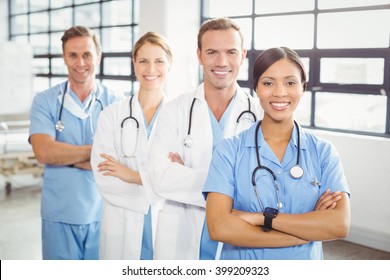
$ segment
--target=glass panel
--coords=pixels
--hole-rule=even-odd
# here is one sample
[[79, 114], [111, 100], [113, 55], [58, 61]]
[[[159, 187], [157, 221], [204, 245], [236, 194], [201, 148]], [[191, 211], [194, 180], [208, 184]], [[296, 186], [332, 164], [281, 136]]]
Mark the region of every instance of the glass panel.
[[72, 0], [51, 0], [51, 8], [57, 8], [61, 7], [68, 6], [72, 5]]
[[240, 68], [237, 79], [245, 81], [249, 79], [248, 74], [249, 76], [249, 59], [247, 58], [245, 58], [243, 63]]
[[39, 54], [47, 54], [49, 51], [49, 39], [48, 34], [40, 34], [36, 35], [31, 35], [30, 38], [30, 42], [33, 47], [33, 51], [34, 55]]
[[310, 125], [311, 109], [311, 105], [312, 93], [310, 92], [305, 92], [301, 98], [299, 104], [294, 113], [294, 117], [300, 125]]
[[347, 7], [372, 6], [375, 5], [379, 5], [390, 4], [389, 0], [368, 0], [370, 1], [364, 0], [318, 0], [318, 5], [319, 9], [344, 8]]
[[251, 49], [252, 30], [252, 20], [249, 18], [245, 19], [234, 19], [234, 23], [235, 22], [239, 25], [244, 38], [244, 48], [247, 49]]
[[102, 20], [103, 22], [103, 26], [110, 25], [114, 25], [131, 24], [132, 22], [132, 18], [131, 1], [112, 1], [103, 3], [103, 16]]
[[390, 10], [378, 10], [374, 11], [368, 11], [350, 12], [334, 13], [318, 14], [318, 37], [317, 44], [319, 48], [384, 48], [389, 46], [390, 16]]
[[21, 15], [19, 16], [11, 17], [11, 35], [18, 34], [27, 34], [28, 30], [28, 19], [27, 15]]
[[285, 12], [304, 11], [313, 10], [315, 1], [311, 0], [296, 0], [292, 1], [280, 0], [275, 0], [271, 1], [267, 0], [256, 0], [255, 3], [256, 8], [255, 9], [256, 14], [260, 14], [277, 13]]
[[103, 39], [102, 44], [104, 53], [105, 52], [130, 52], [132, 48], [131, 27], [116, 27], [114, 28], [106, 28], [102, 29], [102, 35]]
[[23, 36], [16, 36], [12, 37], [12, 39], [11, 40], [15, 42], [24, 43], [28, 43], [28, 37], [25, 35], [21, 35]]
[[56, 33], [51, 33], [50, 38], [50, 45], [51, 43], [50, 49], [51, 47], [50, 52], [52, 54], [62, 54], [62, 44], [61, 37], [63, 36], [63, 32], [60, 32]]
[[33, 74], [49, 74], [49, 59], [45, 58], [35, 58], [32, 60]]
[[303, 63], [306, 73], [307, 77], [307, 81], [309, 81], [310, 71], [310, 58], [306, 57], [301, 57], [301, 59]]
[[33, 89], [35, 95], [37, 93], [43, 91], [49, 88], [49, 80], [48, 78], [38, 77], [34, 77], [33, 80]]
[[74, 0], [74, 3], [77, 4], [81, 4], [85, 3], [96, 2], [96, 0]]
[[219, 17], [232, 16], [239, 15], [237, 16], [247, 15], [251, 15], [252, 13], [252, 0], [240, 0], [239, 2], [236, 0], [209, 0], [208, 2], [209, 6], [205, 8], [206, 12], [208, 8], [208, 14], [207, 11], [205, 14], [210, 17]]
[[313, 47], [314, 35], [314, 15], [308, 15], [281, 16], [256, 18], [255, 23], [255, 49], [266, 49], [272, 47], [287, 46], [294, 49], [310, 49]]
[[379, 85], [383, 84], [384, 78], [384, 58], [322, 58], [321, 63], [320, 80], [324, 83], [356, 84], [375, 84]]
[[56, 10], [52, 10], [51, 13], [51, 30], [55, 31], [58, 30], [66, 30], [72, 26], [72, 9], [70, 8], [66, 8], [64, 9]]
[[104, 75], [117, 75], [130, 76], [131, 72], [131, 61], [130, 57], [117, 58], [107, 57], [105, 58], [104, 59]]
[[30, 14], [30, 32], [34, 33], [37, 32], [44, 32], [48, 31], [49, 23], [49, 19], [48, 12], [40, 12], [38, 13], [34, 13]]
[[131, 92], [131, 81], [110, 80], [103, 80], [102, 83], [115, 92], [119, 94], [123, 94], [123, 96], [129, 96]]
[[81, 25], [86, 26], [90, 28], [94, 27], [98, 27], [100, 23], [100, 13], [99, 4], [94, 4], [90, 5], [86, 5], [75, 7], [75, 25]]
[[49, 0], [41, 0], [39, 1], [30, 1], [30, 11], [38, 11], [47, 10], [49, 7]]
[[10, 5], [11, 15], [14, 14], [23, 13], [27, 13], [28, 11], [28, 0], [12, 0], [14, 1], [9, 1]]
[[387, 96], [336, 93], [318, 92], [316, 95], [316, 108], [315, 125], [323, 127], [371, 132], [384, 133], [385, 131], [386, 110]]
[[63, 58], [52, 58], [51, 61], [51, 70], [52, 74], [66, 74], [68, 73], [66, 65], [65, 66]]

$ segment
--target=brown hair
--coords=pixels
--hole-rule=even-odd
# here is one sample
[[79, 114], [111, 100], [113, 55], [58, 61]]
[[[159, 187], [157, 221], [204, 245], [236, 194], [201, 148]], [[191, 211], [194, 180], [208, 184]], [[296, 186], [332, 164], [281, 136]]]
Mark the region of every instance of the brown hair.
[[65, 32], [61, 38], [62, 44], [62, 49], [64, 52], [64, 48], [65, 44], [69, 39], [77, 37], [87, 37], [92, 38], [93, 42], [94, 42], [97, 54], [100, 55], [101, 53], [101, 46], [99, 41], [96, 36], [92, 31], [92, 30], [87, 27], [81, 26], [73, 26]]
[[286, 59], [297, 66], [299, 68], [301, 76], [301, 81], [303, 85], [303, 90], [306, 91], [307, 81], [307, 75], [302, 61], [298, 54], [293, 50], [287, 47], [280, 47], [276, 48], [271, 48], [263, 51], [256, 59], [254, 64], [253, 75], [254, 82], [253, 83], [253, 89], [256, 91], [257, 86], [259, 79], [264, 72], [272, 65], [276, 62], [282, 59]]
[[139, 38], [135, 44], [133, 49], [132, 54], [133, 59], [135, 59], [139, 50], [144, 44], [148, 42], [154, 45], [156, 45], [162, 48], [171, 60], [172, 60], [172, 53], [171, 49], [167, 43], [165, 38], [158, 34], [154, 32], [148, 32]]
[[204, 22], [201, 27], [198, 34], [197, 41], [198, 47], [201, 51], [202, 47], [202, 38], [205, 33], [210, 30], [216, 30], [214, 31], [221, 30], [227, 30], [231, 28], [235, 29], [239, 33], [241, 40], [241, 48], [243, 48], [243, 44], [244, 38], [239, 26], [239, 25], [232, 21], [231, 19], [227, 18], [213, 18], [215, 19], [210, 19]]

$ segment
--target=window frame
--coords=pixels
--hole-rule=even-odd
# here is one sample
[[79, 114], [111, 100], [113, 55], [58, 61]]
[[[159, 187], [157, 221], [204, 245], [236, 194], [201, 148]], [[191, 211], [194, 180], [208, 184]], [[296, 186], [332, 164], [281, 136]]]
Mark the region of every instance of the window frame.
[[[317, 33], [318, 15], [328, 13], [336, 13], [358, 11], [381, 10], [390, 10], [390, 4], [366, 6], [342, 8], [322, 9], [318, 9], [318, 0], [315, 1], [313, 10], [259, 14], [256, 14], [256, 1], [252, 0], [252, 15], [242, 15], [229, 16], [232, 20], [239, 19], [246, 19], [250, 18], [252, 21], [252, 34], [245, 34], [246, 40], [251, 40], [251, 48], [247, 50], [247, 57], [249, 61], [249, 67], [248, 80], [239, 80], [238, 82], [241, 87], [252, 88], [253, 82], [252, 72], [255, 59], [263, 50], [256, 50], [254, 46], [255, 30], [255, 18], [265, 17], [314, 14], [314, 40], [312, 49], [294, 49], [300, 56], [310, 59], [309, 79], [307, 89], [307, 91], [312, 93], [310, 113], [310, 125], [303, 126], [310, 129], [324, 130], [363, 135], [367, 135], [390, 138], [390, 47], [386, 48], [367, 48], [319, 49], [317, 46]], [[342, 93], [348, 93], [368, 95], [381, 95], [385, 92], [387, 99], [386, 109], [385, 132], [381, 133], [329, 128], [320, 126], [315, 124], [316, 106], [316, 94], [319, 92]], [[384, 79], [382, 85], [357, 84], [347, 84], [325, 83], [320, 81], [320, 63], [322, 58], [380, 58], [384, 59]], [[200, 19], [202, 23], [209, 18], [207, 14], [208, 10], [208, 2], [213, 0], [201, 0], [201, 14]], [[251, 89], [251, 95], [256, 94]]]

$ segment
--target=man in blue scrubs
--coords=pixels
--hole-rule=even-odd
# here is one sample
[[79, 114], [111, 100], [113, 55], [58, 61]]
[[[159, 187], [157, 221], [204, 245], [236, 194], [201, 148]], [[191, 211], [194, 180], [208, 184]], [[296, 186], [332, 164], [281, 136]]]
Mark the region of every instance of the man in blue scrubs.
[[104, 86], [95, 81], [96, 70], [101, 60], [101, 47], [96, 37], [89, 28], [81, 26], [74, 26], [65, 32], [61, 39], [64, 62], [68, 69], [68, 79], [63, 82], [36, 95], [31, 108], [29, 141], [32, 145], [37, 160], [45, 166], [43, 182], [41, 206], [42, 224], [42, 249], [43, 259], [99, 259], [99, 240], [101, 209], [101, 199], [95, 184], [90, 164], [91, 145], [98, 117], [103, 108], [119, 99]]

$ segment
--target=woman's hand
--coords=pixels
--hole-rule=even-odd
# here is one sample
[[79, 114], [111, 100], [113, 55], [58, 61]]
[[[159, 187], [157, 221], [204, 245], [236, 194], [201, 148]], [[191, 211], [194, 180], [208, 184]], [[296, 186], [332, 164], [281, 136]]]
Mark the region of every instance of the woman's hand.
[[331, 189], [327, 189], [321, 196], [318, 200], [315, 206], [314, 211], [330, 209], [334, 209], [336, 207], [337, 203], [341, 198], [340, 192], [338, 191], [331, 193]]
[[170, 152], [168, 156], [168, 158], [172, 161], [170, 162], [175, 162], [180, 164], [183, 165], [184, 165], [184, 163], [182, 159], [178, 153], [176, 153]]
[[137, 184], [141, 185], [142, 183], [141, 178], [138, 172], [120, 163], [115, 159], [107, 154], [102, 153], [104, 154], [99, 155], [106, 160], [99, 163], [98, 166], [98, 171], [102, 173], [105, 176], [111, 176], [116, 177], [126, 182], [131, 183]]

